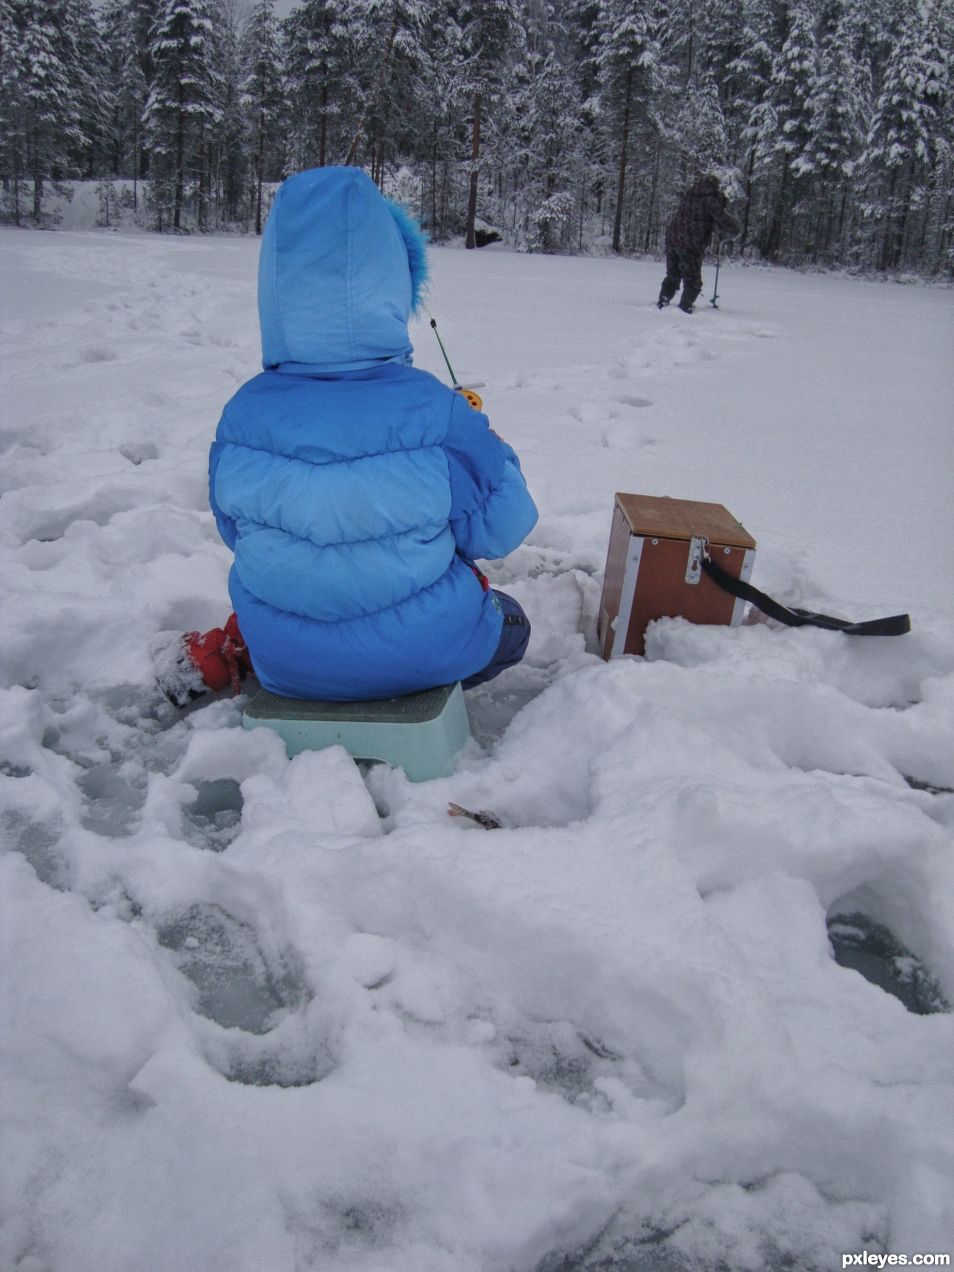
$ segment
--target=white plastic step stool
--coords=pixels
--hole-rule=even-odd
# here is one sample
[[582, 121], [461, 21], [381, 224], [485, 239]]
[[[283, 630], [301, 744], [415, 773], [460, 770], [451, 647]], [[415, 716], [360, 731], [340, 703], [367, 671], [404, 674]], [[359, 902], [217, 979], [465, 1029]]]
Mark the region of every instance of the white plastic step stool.
[[253, 698], [242, 715], [245, 728], [270, 727], [285, 741], [289, 758], [305, 750], [319, 750], [335, 744], [342, 745], [356, 759], [385, 762], [401, 767], [412, 782], [451, 775], [457, 754], [470, 736], [470, 727], [460, 682], [393, 699], [351, 702], [299, 700], [281, 697], [263, 689]]

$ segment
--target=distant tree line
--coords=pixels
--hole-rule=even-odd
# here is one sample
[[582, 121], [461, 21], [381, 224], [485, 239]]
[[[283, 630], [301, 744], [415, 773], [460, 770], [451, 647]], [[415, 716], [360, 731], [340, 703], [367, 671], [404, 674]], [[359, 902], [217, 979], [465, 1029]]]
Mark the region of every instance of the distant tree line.
[[73, 177], [99, 181], [107, 222], [118, 179], [140, 222], [161, 231], [261, 230], [273, 184], [303, 167], [354, 162], [413, 209], [437, 241], [464, 234], [469, 247], [494, 231], [526, 251], [657, 251], [678, 190], [702, 169], [720, 175], [743, 228], [736, 249], [769, 260], [885, 271], [954, 272], [954, 95], [951, 91], [954, 0], [304, 0], [281, 20], [268, 0], [110, 0], [0, 0], [0, 169], [3, 216], [19, 224], [43, 224], [48, 190]]

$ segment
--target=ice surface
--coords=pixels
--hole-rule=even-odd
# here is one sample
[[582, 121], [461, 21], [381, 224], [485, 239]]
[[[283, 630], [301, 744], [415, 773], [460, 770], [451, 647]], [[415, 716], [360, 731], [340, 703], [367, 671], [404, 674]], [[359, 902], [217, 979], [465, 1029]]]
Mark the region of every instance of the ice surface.
[[[258, 367], [253, 240], [0, 230], [4, 337], [0, 560], [0, 913], [3, 1190], [0, 1268], [20, 1272], [750, 1272], [833, 1269], [847, 1251], [954, 1251], [954, 1016], [954, 566], [951, 291], [733, 266], [723, 268], [721, 309], [657, 313], [657, 263], [435, 250], [430, 306], [461, 379], [480, 379], [494, 426], [518, 449], [542, 516], [528, 543], [487, 570], [529, 610], [534, 634], [526, 661], [468, 698], [474, 736], [453, 778], [416, 785], [380, 766], [363, 774], [340, 748], [289, 760], [273, 733], [240, 728], [242, 697], [174, 710], [151, 685], [151, 635], [222, 623], [230, 558], [206, 509], [206, 452], [223, 401]], [[869, 641], [753, 620], [734, 630], [664, 620], [649, 629], [646, 658], [600, 662], [595, 627], [614, 490], [723, 502], [759, 541], [755, 581], [783, 601], [859, 619], [910, 610], [910, 636]], [[488, 833], [446, 813], [448, 801], [496, 811], [505, 827]], [[425, 324], [413, 331], [419, 364], [443, 376], [440, 352]]]

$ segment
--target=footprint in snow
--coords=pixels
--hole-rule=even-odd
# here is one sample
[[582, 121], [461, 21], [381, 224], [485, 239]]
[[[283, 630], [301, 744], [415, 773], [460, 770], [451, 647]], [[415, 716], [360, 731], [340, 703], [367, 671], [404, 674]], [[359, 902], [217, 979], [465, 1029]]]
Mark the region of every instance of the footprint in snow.
[[136, 467], [146, 460], [156, 460], [159, 454], [158, 448], [151, 442], [135, 442], [119, 447], [119, 453]]
[[46, 518], [27, 527], [22, 540], [23, 545], [35, 539], [40, 542], [53, 542], [63, 538], [74, 523], [86, 521], [105, 527], [117, 513], [129, 511], [135, 504], [135, 498], [132, 492], [118, 491], [111, 495], [107, 494], [93, 498], [75, 507], [61, 510], [58, 514], [48, 511]]
[[602, 435], [602, 445], [608, 449], [629, 450], [657, 445], [657, 438], [642, 435], [636, 425], [619, 422], [604, 429]]
[[156, 936], [176, 968], [194, 987], [193, 1010], [209, 1024], [195, 1022], [207, 1060], [228, 1080], [245, 1085], [292, 1087], [309, 1085], [322, 1080], [336, 1067], [327, 1021], [323, 1023], [301, 974], [293, 970], [291, 958], [266, 958], [254, 929], [215, 904], [198, 903], [159, 925]]
[[118, 360], [119, 354], [115, 349], [99, 346], [91, 346], [78, 350], [79, 361], [74, 365], [79, 366]]
[[628, 396], [624, 395], [615, 400], [621, 405], [637, 409], [647, 408], [653, 406], [653, 401], [642, 397]]
[[569, 414], [582, 423], [590, 424], [606, 417], [606, 407], [594, 402], [583, 402], [570, 407]]

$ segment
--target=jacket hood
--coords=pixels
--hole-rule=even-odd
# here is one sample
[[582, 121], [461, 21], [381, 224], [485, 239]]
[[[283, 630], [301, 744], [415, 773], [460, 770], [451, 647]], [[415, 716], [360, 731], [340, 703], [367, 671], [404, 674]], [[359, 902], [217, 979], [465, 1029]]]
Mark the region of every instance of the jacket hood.
[[297, 368], [323, 372], [360, 370], [387, 362], [409, 362], [412, 349], [406, 324], [419, 301], [426, 277], [425, 237], [408, 213], [385, 199], [368, 176], [358, 168], [330, 167], [303, 171], [279, 186], [264, 230], [259, 261], [258, 297], [264, 368], [271, 369], [292, 363]]

